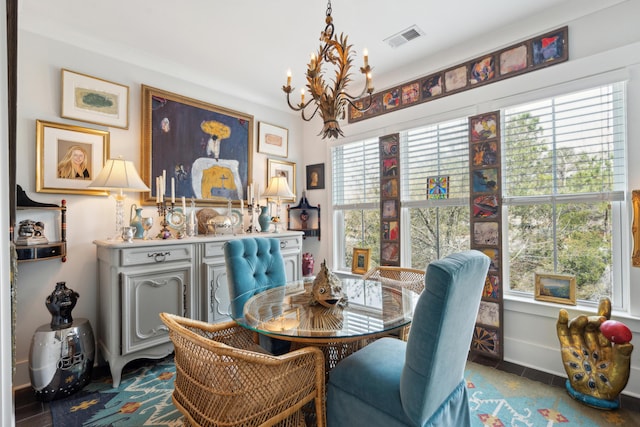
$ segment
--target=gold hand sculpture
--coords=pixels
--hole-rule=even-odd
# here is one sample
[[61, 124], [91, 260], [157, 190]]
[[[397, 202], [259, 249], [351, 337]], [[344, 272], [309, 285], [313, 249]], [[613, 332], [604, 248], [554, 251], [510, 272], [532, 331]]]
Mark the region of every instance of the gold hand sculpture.
[[[567, 310], [560, 309], [557, 324], [557, 333], [561, 346], [561, 353], [564, 366], [571, 387], [577, 392], [597, 399], [610, 401], [615, 400], [626, 385], [629, 377], [630, 367], [630, 358], [633, 348], [632, 343], [616, 344], [609, 341], [600, 331], [600, 325], [606, 320], [610, 320], [611, 310], [611, 301], [604, 297], [599, 304], [597, 316], [580, 315], [569, 322]], [[596, 401], [585, 399], [585, 403], [598, 407], [603, 407]]]

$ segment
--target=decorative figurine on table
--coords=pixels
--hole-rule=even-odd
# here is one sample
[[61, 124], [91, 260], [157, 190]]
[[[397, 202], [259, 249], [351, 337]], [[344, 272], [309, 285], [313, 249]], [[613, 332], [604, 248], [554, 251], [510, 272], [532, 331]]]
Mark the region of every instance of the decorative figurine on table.
[[342, 283], [338, 277], [326, 267], [326, 261], [322, 261], [320, 271], [313, 282], [312, 295], [310, 305], [314, 305], [319, 304], [325, 307], [330, 308], [337, 306], [343, 307], [347, 305], [347, 300], [342, 291]]
[[628, 327], [621, 322], [610, 320], [611, 310], [611, 302], [607, 297], [600, 300], [597, 316], [580, 315], [569, 321], [567, 310], [560, 309], [557, 325], [557, 333], [561, 346], [562, 359], [568, 378], [565, 385], [570, 396], [586, 405], [601, 409], [616, 409], [620, 406], [619, 394], [626, 386], [630, 372], [630, 357], [634, 346], [630, 342], [632, 335]]
[[16, 239], [16, 244], [23, 245], [27, 245], [44, 244], [48, 243], [48, 239], [44, 235], [44, 223], [39, 221], [35, 221], [28, 219], [19, 222], [19, 229], [18, 236]]

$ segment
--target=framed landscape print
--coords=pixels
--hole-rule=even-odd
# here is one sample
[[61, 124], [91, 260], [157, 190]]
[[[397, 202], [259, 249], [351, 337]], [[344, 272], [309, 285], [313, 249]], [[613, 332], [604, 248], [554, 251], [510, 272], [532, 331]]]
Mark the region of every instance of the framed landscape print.
[[62, 80], [61, 117], [118, 128], [128, 129], [129, 123], [129, 87], [68, 70], [62, 68]]
[[264, 122], [260, 122], [258, 131], [259, 135], [258, 142], [258, 152], [288, 158], [288, 129], [273, 125]]
[[106, 161], [109, 150], [109, 132], [76, 126], [36, 120], [36, 191], [46, 193], [60, 193], [94, 195], [108, 195], [105, 191], [88, 189], [89, 185], [102, 169]]
[[238, 204], [247, 197], [243, 189], [247, 188], [252, 167], [253, 139], [253, 116], [143, 85], [142, 90], [142, 146], [141, 175], [143, 180], [152, 190], [143, 201], [150, 205], [155, 202], [151, 195], [155, 195], [157, 190], [154, 177], [165, 175], [168, 182], [175, 178], [175, 196], [195, 199], [199, 205], [225, 205], [229, 199]]
[[547, 274], [535, 273], [535, 288], [534, 299], [541, 301], [545, 301], [572, 305], [576, 305], [576, 281], [575, 276], [560, 274]]

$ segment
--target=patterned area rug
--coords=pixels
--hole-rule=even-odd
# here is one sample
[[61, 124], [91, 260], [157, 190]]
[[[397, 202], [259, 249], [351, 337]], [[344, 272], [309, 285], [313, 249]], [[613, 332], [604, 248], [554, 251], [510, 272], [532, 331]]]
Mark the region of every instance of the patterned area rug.
[[[465, 374], [469, 392], [473, 426], [501, 427], [506, 426], [552, 427], [587, 426], [623, 426], [640, 425], [640, 413], [624, 410], [604, 411], [591, 408], [571, 399], [563, 388], [547, 386], [538, 382], [469, 362]], [[112, 389], [110, 377], [95, 381], [73, 396], [50, 403], [54, 427], [70, 427], [74, 426], [95, 427], [118, 426], [126, 427], [151, 426], [177, 427], [182, 425], [182, 416], [173, 405], [171, 399], [175, 370], [172, 358], [167, 358], [157, 363], [144, 366], [124, 374], [119, 389]]]

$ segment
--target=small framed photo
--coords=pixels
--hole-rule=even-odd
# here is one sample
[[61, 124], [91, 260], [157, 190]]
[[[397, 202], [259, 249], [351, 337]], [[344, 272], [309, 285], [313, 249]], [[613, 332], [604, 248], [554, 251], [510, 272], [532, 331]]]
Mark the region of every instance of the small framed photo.
[[[296, 164], [292, 162], [283, 161], [271, 159], [267, 159], [267, 186], [270, 181], [272, 177], [279, 176], [283, 176], [287, 178], [287, 182], [292, 193], [296, 194]], [[284, 199], [283, 197], [282, 201], [295, 201], [295, 198], [289, 199]]]
[[129, 87], [62, 68], [62, 78], [61, 117], [102, 125], [126, 129], [129, 127]]
[[370, 249], [360, 248], [353, 248], [352, 269], [352, 274], [362, 274], [366, 273], [369, 269], [370, 257]]
[[258, 152], [283, 157], [288, 157], [288, 129], [273, 125], [263, 122], [259, 122], [259, 129]]
[[534, 299], [540, 301], [544, 301], [572, 305], [576, 305], [576, 281], [575, 276], [562, 274], [547, 274], [535, 273], [535, 290]]
[[325, 189], [324, 167], [324, 163], [319, 164], [309, 165], [306, 166], [306, 172], [307, 190], [320, 189]]
[[104, 165], [109, 151], [109, 132], [76, 126], [36, 120], [36, 191], [46, 193], [61, 193], [95, 195], [107, 195], [107, 192], [100, 190], [89, 190], [89, 185], [99, 173]]

